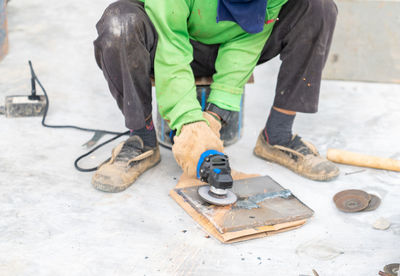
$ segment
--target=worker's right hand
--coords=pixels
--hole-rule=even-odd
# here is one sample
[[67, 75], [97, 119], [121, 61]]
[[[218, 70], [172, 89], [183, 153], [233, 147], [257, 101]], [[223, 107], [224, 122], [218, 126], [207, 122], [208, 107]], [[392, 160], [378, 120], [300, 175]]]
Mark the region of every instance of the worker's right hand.
[[174, 137], [174, 143], [172, 150], [175, 158], [179, 166], [183, 169], [184, 173], [191, 177], [196, 177], [197, 171], [197, 164], [202, 153], [208, 150], [216, 150], [222, 152], [224, 151], [223, 143], [213, 130], [203, 120], [198, 122], [191, 123], [183, 126], [179, 135]]

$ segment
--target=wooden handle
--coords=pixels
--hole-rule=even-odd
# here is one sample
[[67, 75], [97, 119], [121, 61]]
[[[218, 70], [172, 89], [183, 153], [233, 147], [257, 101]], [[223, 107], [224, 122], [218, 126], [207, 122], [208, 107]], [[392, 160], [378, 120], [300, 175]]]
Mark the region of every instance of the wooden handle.
[[351, 165], [365, 167], [380, 169], [390, 170], [395, 171], [400, 171], [400, 161], [388, 158], [384, 158], [357, 153], [336, 149], [328, 149], [327, 154], [327, 159], [333, 162]]

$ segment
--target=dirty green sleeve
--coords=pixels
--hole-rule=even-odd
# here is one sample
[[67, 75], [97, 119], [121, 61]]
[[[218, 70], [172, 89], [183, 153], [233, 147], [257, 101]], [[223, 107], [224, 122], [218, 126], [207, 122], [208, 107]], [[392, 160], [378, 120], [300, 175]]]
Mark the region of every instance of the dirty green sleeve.
[[250, 34], [246, 33], [235, 39], [225, 43], [220, 46], [216, 62], [215, 64], [216, 72], [213, 77], [214, 82], [211, 86], [211, 92], [208, 101], [224, 109], [234, 111], [240, 111], [240, 105], [244, 86], [250, 77], [259, 59], [262, 50], [266, 42], [272, 31], [273, 24], [267, 24], [262, 32], [255, 34]]
[[182, 126], [185, 124], [198, 121], [203, 121], [208, 122], [203, 118], [201, 107], [197, 99], [194, 76], [190, 64], [193, 58], [193, 51], [188, 32], [187, 21], [190, 14], [189, 3], [190, 0], [145, 0], [145, 8], [158, 33], [158, 42], [154, 64], [155, 79], [156, 85], [156, 96], [160, 113], [163, 118], [167, 120], [171, 129], [176, 129], [178, 136]]

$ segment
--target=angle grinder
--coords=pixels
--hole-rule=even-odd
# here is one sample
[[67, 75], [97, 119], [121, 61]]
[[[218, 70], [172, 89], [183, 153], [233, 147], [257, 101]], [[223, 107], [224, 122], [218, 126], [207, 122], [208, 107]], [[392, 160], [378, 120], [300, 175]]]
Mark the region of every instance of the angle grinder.
[[209, 184], [210, 185], [201, 186], [198, 190], [199, 196], [205, 201], [211, 204], [222, 206], [233, 204], [237, 201], [237, 196], [230, 190], [233, 186], [233, 181], [229, 164], [229, 157], [215, 150], [208, 150], [203, 153], [200, 158], [197, 167], [197, 176], [200, 180]]

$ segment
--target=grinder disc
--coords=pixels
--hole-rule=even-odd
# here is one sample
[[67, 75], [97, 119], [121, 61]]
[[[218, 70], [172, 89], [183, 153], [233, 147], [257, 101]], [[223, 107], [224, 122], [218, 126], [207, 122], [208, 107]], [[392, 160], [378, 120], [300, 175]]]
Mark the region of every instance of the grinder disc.
[[391, 263], [393, 264], [389, 264], [384, 267], [384, 272], [388, 273], [389, 274], [394, 276], [398, 275], [398, 273], [400, 270], [400, 264], [398, 263]]
[[370, 200], [368, 205], [365, 209], [361, 210], [364, 212], [365, 211], [372, 211], [376, 209], [380, 206], [381, 200], [379, 197], [373, 194], [368, 194], [371, 196], [371, 200]]
[[204, 186], [199, 187], [198, 192], [199, 196], [205, 201], [211, 204], [222, 206], [229, 205], [235, 203], [237, 200], [237, 196], [232, 192], [228, 190], [226, 195], [222, 196], [218, 195], [215, 194], [210, 191], [210, 185], [206, 185]]
[[339, 209], [344, 212], [357, 212], [367, 208], [371, 198], [370, 194], [367, 193], [361, 190], [349, 189], [351, 190], [345, 190], [340, 192], [335, 195], [333, 199], [338, 209]]

